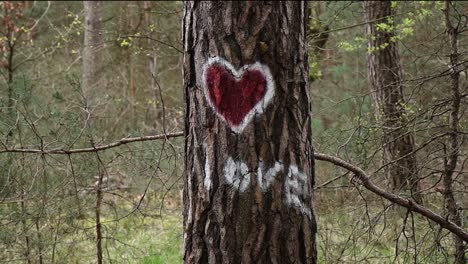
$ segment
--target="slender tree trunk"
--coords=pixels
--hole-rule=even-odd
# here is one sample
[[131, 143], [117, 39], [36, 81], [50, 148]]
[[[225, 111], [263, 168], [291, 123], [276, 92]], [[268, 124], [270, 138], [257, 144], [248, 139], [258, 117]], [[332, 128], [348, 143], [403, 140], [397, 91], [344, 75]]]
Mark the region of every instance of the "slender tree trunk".
[[43, 253], [44, 255], [43, 248], [43, 242], [40, 227], [40, 216], [36, 216], [35, 219], [35, 225], [37, 237], [37, 247], [39, 262], [39, 264], [43, 264], [44, 263], [43, 258]]
[[8, 47], [7, 52], [8, 60], [7, 65], [8, 77], [7, 81], [8, 91], [7, 112], [8, 122], [11, 124], [8, 132], [6, 140], [6, 144], [9, 144], [10, 139], [12, 140], [14, 132], [15, 127], [14, 122], [15, 124], [15, 108], [14, 87], [14, 71], [15, 67], [14, 63], [15, 47], [15, 36], [14, 32], [9, 32], [7, 42], [8, 42], [7, 47]]
[[[148, 44], [151, 49], [151, 53], [149, 57], [149, 84], [150, 90], [152, 97], [152, 110], [150, 116], [152, 119], [152, 127], [155, 132], [158, 125], [158, 120], [157, 116], [158, 112], [157, 104], [156, 103], [158, 99], [158, 87], [159, 77], [157, 69], [158, 64], [157, 57], [157, 48], [153, 44], [151, 39], [148, 39]], [[153, 36], [151, 28], [152, 28], [153, 20], [151, 12], [152, 7], [151, 5], [151, 1], [144, 1], [145, 19], [147, 29], [151, 29], [148, 33], [152, 38]]]
[[[148, 47], [150, 47], [151, 51], [148, 62], [149, 70], [149, 85], [151, 93], [152, 100], [151, 109], [149, 110], [150, 114], [150, 118], [152, 119], [151, 124], [152, 128], [156, 131], [158, 124], [158, 120], [157, 116], [158, 110], [156, 103], [158, 99], [158, 85], [159, 81], [158, 70], [158, 59], [156, 50], [156, 46], [153, 44], [151, 39], [148, 39]], [[145, 16], [146, 28], [150, 30], [148, 33], [150, 37], [153, 37], [151, 26], [153, 22], [152, 20], [151, 13], [152, 6], [151, 5], [151, 1], [146, 1], [142, 4], [145, 10]]]
[[95, 213], [96, 235], [96, 250], [97, 262], [98, 264], [102, 264], [103, 263], [103, 259], [102, 240], [103, 239], [101, 217], [101, 210], [103, 198], [103, 193], [102, 188], [104, 173], [100, 172], [96, 186], [96, 200]]
[[314, 166], [311, 142], [311, 128], [306, 37], [307, 9], [305, 2], [187, 2], [185, 3], [184, 26], [184, 38], [185, 54], [184, 60], [185, 111], [185, 133], [184, 244], [184, 262], [190, 263], [316, 263], [316, 246], [315, 241], [316, 225], [312, 207], [312, 190], [314, 182]]
[[104, 45], [102, 16], [103, 8], [103, 1], [83, 1], [84, 6], [85, 18], [84, 47], [82, 58], [83, 58], [82, 89], [86, 98], [92, 98], [95, 91], [102, 90], [104, 83], [104, 78], [102, 77], [103, 63], [103, 45]]
[[[102, 75], [103, 63], [103, 55], [102, 51], [104, 42], [102, 21], [103, 3], [102, 1], [83, 1], [85, 14], [85, 26], [83, 60], [83, 65], [82, 88], [85, 98], [90, 99], [95, 99], [95, 92], [103, 89], [104, 79]], [[97, 263], [99, 264], [103, 263], [102, 240], [102, 225], [100, 220], [101, 216], [102, 192], [101, 188], [103, 176], [101, 172], [96, 187], [96, 201], [95, 212], [96, 234], [96, 251]]]
[[21, 203], [20, 201], [21, 211], [21, 219], [22, 227], [24, 235], [25, 243], [25, 250], [24, 254], [27, 262], [28, 264], [32, 263], [32, 261], [30, 239], [28, 232], [27, 224], [26, 220], [27, 214], [26, 206], [24, 200], [25, 200], [24, 193], [23, 189], [21, 189], [21, 193], [20, 197]]
[[[454, 172], [457, 166], [459, 151], [459, 116], [461, 99], [460, 88], [460, 79], [458, 43], [459, 32], [458, 27], [454, 27], [450, 20], [450, 9], [452, 5], [450, 1], [445, 1], [445, 15], [446, 29], [450, 45], [450, 62], [451, 72], [450, 76], [451, 82], [451, 95], [452, 97], [449, 116], [449, 130], [450, 134], [447, 153], [446, 153], [444, 174], [443, 177], [444, 191], [445, 205], [448, 211], [449, 219], [459, 226], [462, 226], [462, 220], [460, 214], [460, 208], [457, 203], [454, 193], [453, 178]], [[465, 248], [463, 240], [453, 234], [454, 245], [455, 243], [454, 262], [456, 264], [466, 264], [467, 260], [465, 256]]]
[[[416, 156], [414, 153], [414, 136], [410, 129], [408, 129], [405, 116], [405, 103], [403, 95], [402, 72], [398, 47], [395, 38], [395, 33], [393, 29], [394, 10], [391, 6], [391, 1], [365, 1], [364, 5], [366, 21], [366, 32], [368, 36], [368, 76], [371, 90], [374, 100], [376, 114], [382, 125], [383, 131], [383, 164], [390, 163], [385, 170], [388, 179], [392, 181], [392, 187], [395, 192], [402, 190], [412, 191], [415, 198], [419, 197], [416, 193], [418, 189], [418, 172]], [[382, 29], [377, 26], [378, 23], [387, 23], [389, 29]]]

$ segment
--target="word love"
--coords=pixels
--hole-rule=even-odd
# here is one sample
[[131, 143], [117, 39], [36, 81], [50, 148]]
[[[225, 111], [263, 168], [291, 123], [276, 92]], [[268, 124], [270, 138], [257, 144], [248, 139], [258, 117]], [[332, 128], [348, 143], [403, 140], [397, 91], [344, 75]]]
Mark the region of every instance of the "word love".
[[[236, 189], [242, 192], [246, 190], [250, 183], [251, 179], [251, 174], [248, 167], [245, 163], [239, 161], [235, 161], [229, 157], [224, 168], [224, 175], [227, 183], [231, 185]], [[262, 191], [266, 192], [272, 183], [278, 173], [283, 170], [283, 166], [281, 162], [276, 162], [273, 168], [265, 170], [263, 165], [263, 161], [260, 161], [257, 173], [257, 181]]]
[[258, 63], [247, 65], [237, 71], [230, 63], [218, 57], [208, 59], [203, 68], [203, 88], [206, 99], [218, 117], [228, 124], [228, 125], [235, 133], [241, 133], [246, 126], [250, 123], [255, 115], [263, 113], [266, 107], [274, 96], [275, 85], [268, 66]]
[[[298, 167], [294, 165], [290, 165], [287, 170], [281, 161], [276, 162], [271, 168], [265, 168], [263, 161], [260, 160], [256, 175], [257, 179], [257, 183], [263, 192], [267, 192], [277, 176], [280, 172], [286, 173], [284, 188], [285, 204], [288, 206], [296, 207], [304, 214], [311, 218], [311, 211], [310, 209], [303, 200], [304, 195], [309, 193], [307, 176], [303, 172], [299, 171]], [[244, 162], [233, 160], [230, 156], [226, 162], [223, 170], [225, 181], [228, 185], [241, 192], [245, 192], [250, 185], [254, 173]], [[209, 173], [209, 163], [208, 159], [205, 168], [205, 188], [209, 191], [211, 187], [211, 176]]]

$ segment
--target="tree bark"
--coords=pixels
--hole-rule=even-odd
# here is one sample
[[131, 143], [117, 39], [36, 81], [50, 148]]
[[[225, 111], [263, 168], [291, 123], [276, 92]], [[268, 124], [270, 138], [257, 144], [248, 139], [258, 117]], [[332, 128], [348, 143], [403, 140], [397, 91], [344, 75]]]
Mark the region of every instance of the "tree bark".
[[[386, 176], [392, 183], [392, 187], [395, 192], [402, 190], [413, 191], [413, 197], [417, 197], [418, 183], [418, 173], [417, 162], [415, 154], [411, 154], [414, 150], [414, 135], [408, 127], [406, 119], [405, 103], [403, 95], [402, 72], [398, 47], [396, 41], [396, 36], [394, 30], [394, 8], [391, 7], [391, 1], [365, 1], [364, 5], [366, 21], [366, 32], [368, 36], [368, 77], [373, 98], [377, 117], [382, 124], [383, 134], [382, 144], [383, 152], [383, 163], [388, 165], [385, 170]], [[378, 23], [385, 23], [389, 27], [383, 29], [378, 27]]]
[[[316, 263], [316, 246], [315, 242], [316, 224], [312, 208], [312, 193], [314, 181], [314, 165], [311, 141], [311, 128], [310, 105], [308, 90], [308, 72], [306, 34], [307, 11], [305, 2], [198, 2], [186, 1], [185, 5], [184, 22], [184, 36], [185, 135], [184, 222], [184, 262], [190, 263]], [[219, 116], [209, 102], [204, 75], [207, 61], [216, 57], [221, 58], [238, 70], [249, 65], [260, 63], [270, 70], [274, 87], [274, 95], [243, 129], [234, 129]], [[228, 99], [233, 90], [226, 90]], [[241, 101], [248, 99], [240, 95]]]
[[[444, 162], [445, 166], [443, 176], [444, 191], [445, 205], [447, 209], [449, 219], [462, 228], [462, 220], [460, 208], [456, 200], [454, 193], [454, 181], [453, 176], [456, 169], [460, 150], [459, 147], [459, 119], [461, 98], [460, 87], [460, 78], [458, 42], [459, 35], [460, 33], [458, 27], [455, 27], [450, 20], [450, 9], [452, 5], [450, 1], [446, 1], [444, 13], [447, 34], [450, 45], [450, 65], [451, 71], [450, 78], [451, 94], [452, 98], [450, 107], [448, 128], [450, 133], [447, 152], [444, 156]], [[453, 235], [454, 247], [454, 264], [466, 264], [467, 260], [465, 256], [465, 246], [463, 240], [457, 236]]]
[[83, 61], [82, 84], [82, 89], [86, 98], [92, 98], [93, 91], [102, 90], [102, 86], [104, 86], [104, 79], [102, 75], [103, 65], [103, 49], [104, 41], [102, 17], [103, 9], [103, 1], [83, 1], [84, 6], [85, 20], [84, 43], [84, 48], [82, 57]]

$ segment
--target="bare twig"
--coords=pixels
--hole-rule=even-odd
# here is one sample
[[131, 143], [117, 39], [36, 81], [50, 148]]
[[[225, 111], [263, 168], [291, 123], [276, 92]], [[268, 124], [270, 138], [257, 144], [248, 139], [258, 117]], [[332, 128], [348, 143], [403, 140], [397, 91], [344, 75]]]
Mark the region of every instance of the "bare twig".
[[94, 147], [86, 148], [73, 149], [67, 150], [62, 148], [58, 149], [49, 149], [51, 150], [43, 149], [39, 149], [17, 148], [9, 148], [5, 145], [3, 145], [4, 149], [0, 151], [0, 153], [25, 153], [48, 154], [71, 154], [92, 152], [96, 152], [105, 150], [120, 146], [126, 144], [134, 142], [139, 142], [156, 140], [174, 138], [178, 137], [183, 136], [184, 132], [178, 132], [174, 133], [170, 133], [150, 136], [132, 137], [123, 138], [118, 141], [108, 144], [102, 145], [98, 145]]
[[137, 35], [133, 34], [135, 35], [123, 35], [118, 37], [123, 38], [130, 38], [128, 37], [135, 38], [141, 38], [148, 39], [152, 41], [154, 41], [158, 43], [166, 46], [173, 49], [179, 53], [183, 54], [183, 50], [182, 52], [181, 48], [177, 47], [174, 45], [163, 41], [146, 35]]
[[48, 12], [50, 8], [51, 4], [51, 1], [47, 1], [47, 7], [45, 11], [43, 13], [39, 18], [39, 19], [36, 20], [32, 27], [27, 30], [30, 31], [31, 31], [35, 29], [39, 23], [44, 17]]

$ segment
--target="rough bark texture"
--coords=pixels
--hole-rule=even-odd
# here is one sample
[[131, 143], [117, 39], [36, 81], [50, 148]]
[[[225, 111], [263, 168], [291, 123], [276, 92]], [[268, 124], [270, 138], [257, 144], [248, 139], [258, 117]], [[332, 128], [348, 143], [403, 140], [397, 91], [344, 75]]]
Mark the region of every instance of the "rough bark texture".
[[[460, 150], [459, 147], [459, 119], [461, 98], [460, 87], [460, 78], [458, 42], [459, 35], [460, 33], [457, 27], [453, 26], [450, 20], [450, 13], [451, 5], [450, 1], [445, 1], [445, 17], [446, 29], [450, 46], [450, 65], [451, 69], [450, 80], [452, 100], [450, 105], [449, 122], [448, 126], [450, 134], [448, 145], [448, 150], [445, 158], [445, 166], [443, 178], [445, 203], [448, 213], [448, 218], [462, 228], [462, 222], [461, 211], [454, 194], [454, 181], [453, 176], [456, 169]], [[453, 237], [455, 246], [454, 259], [454, 264], [466, 264], [467, 260], [465, 256], [465, 248], [463, 240], [455, 235]]]
[[[385, 30], [378, 28], [377, 23], [385, 23], [391, 27], [395, 24], [393, 22], [394, 10], [391, 6], [391, 1], [366, 1], [364, 4], [366, 20], [366, 32], [368, 36], [368, 47], [369, 51], [368, 60], [368, 76], [373, 97], [377, 116], [381, 123], [384, 135], [382, 140], [383, 156], [383, 161], [385, 164], [390, 163], [385, 169], [388, 179], [392, 181], [392, 187], [396, 192], [402, 189], [414, 191], [417, 191], [418, 183], [417, 164], [416, 157], [414, 153], [414, 138], [413, 134], [407, 127], [405, 116], [405, 102], [403, 96], [402, 73], [398, 48], [397, 44], [394, 38], [395, 34], [393, 29]], [[388, 16], [391, 19], [383, 19]]]
[[102, 78], [103, 60], [103, 54], [102, 50], [104, 45], [102, 17], [103, 7], [103, 1], [83, 1], [84, 6], [85, 20], [84, 45], [83, 56], [82, 90], [87, 98], [92, 98], [93, 91], [99, 90], [98, 86], [101, 90], [104, 83], [104, 78]]
[[[309, 110], [307, 51], [305, 36], [307, 15], [305, 2], [185, 2], [184, 39], [185, 51], [184, 66], [185, 98], [186, 102], [185, 125], [186, 144], [184, 206], [184, 263], [316, 263], [316, 250], [315, 241], [316, 225], [312, 209], [313, 166], [313, 152], [311, 144], [311, 122]], [[241, 133], [235, 133], [215, 113], [205, 98], [203, 91], [202, 72], [203, 65], [209, 57], [220, 56], [237, 68], [259, 62], [269, 67], [276, 86], [275, 95], [263, 114], [258, 114]], [[250, 181], [243, 192], [233, 187], [225, 178], [225, 167], [230, 159], [245, 164], [249, 171]], [[269, 188], [262, 190], [261, 182], [257, 180], [258, 172], [274, 168], [275, 164], [281, 168]], [[304, 179], [291, 179], [295, 166], [305, 175]], [[291, 193], [297, 203], [288, 203]]]

